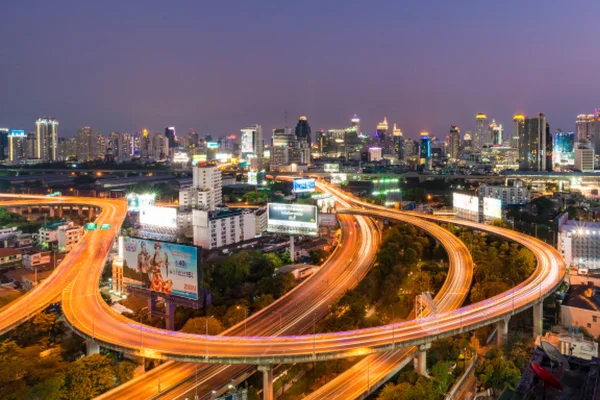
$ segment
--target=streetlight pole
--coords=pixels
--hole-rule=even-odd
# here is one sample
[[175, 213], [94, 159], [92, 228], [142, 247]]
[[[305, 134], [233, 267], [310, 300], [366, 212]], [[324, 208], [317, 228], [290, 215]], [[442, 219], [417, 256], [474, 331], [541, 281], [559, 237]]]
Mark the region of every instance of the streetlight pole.
[[395, 318], [394, 314], [395, 314], [393, 306], [393, 304], [390, 304], [390, 307], [392, 311], [392, 317], [391, 321], [392, 325], [392, 333], [393, 345], [393, 349], [395, 346], [395, 327], [394, 322]]

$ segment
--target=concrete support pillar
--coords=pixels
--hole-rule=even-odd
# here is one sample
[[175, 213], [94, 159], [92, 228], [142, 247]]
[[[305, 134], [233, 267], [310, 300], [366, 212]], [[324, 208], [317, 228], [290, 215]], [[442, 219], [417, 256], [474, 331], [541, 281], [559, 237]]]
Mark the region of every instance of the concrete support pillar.
[[54, 217], [55, 215], [55, 207], [51, 205], [50, 207], [49, 205], [49, 213], [51, 217]]
[[295, 256], [294, 241], [294, 237], [292, 236], [290, 236], [290, 256], [292, 263], [295, 263]]
[[83, 214], [83, 210], [82, 206], [77, 206], [78, 217], [79, 216], [81, 217]]
[[166, 329], [169, 330], [175, 330], [174, 325], [175, 308], [176, 308], [175, 304], [170, 303], [166, 302], [168, 303], [165, 303], [165, 317]]
[[427, 376], [427, 367], [426, 362], [427, 350], [431, 348], [431, 344], [429, 343], [424, 345], [420, 345], [415, 355], [414, 362], [414, 368], [418, 374], [423, 376]]
[[86, 346], [87, 354], [88, 356], [94, 354], [98, 354], [100, 350], [100, 348], [99, 344], [95, 340], [89, 339], [86, 342]]
[[93, 207], [90, 206], [88, 212], [89, 210], [89, 220], [92, 221], [93, 221]]
[[60, 218], [64, 217], [63, 216], [63, 206], [58, 206], [59, 219]]
[[543, 334], [543, 301], [539, 301], [533, 305], [533, 337], [536, 338]]
[[263, 375], [263, 400], [274, 400], [273, 385], [273, 370], [271, 365], [258, 365], [258, 369]]
[[27, 209], [27, 211], [30, 218], [33, 213], [33, 209], [30, 205]]
[[154, 298], [148, 298], [148, 311], [151, 316], [152, 316], [152, 313], [155, 312], [156, 308], [156, 299]]
[[501, 346], [505, 343], [508, 336], [508, 330], [509, 318], [506, 318], [501, 320], [497, 322], [497, 346]]

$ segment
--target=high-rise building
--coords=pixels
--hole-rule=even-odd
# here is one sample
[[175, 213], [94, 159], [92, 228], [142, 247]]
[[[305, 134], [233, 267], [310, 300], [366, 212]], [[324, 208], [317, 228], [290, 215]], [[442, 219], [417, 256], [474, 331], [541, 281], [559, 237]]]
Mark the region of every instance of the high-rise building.
[[523, 134], [519, 139], [519, 170], [542, 171], [552, 171], [552, 137], [550, 133], [550, 127], [544, 114], [540, 113], [534, 118], [525, 118]]
[[27, 136], [23, 130], [11, 130], [8, 135], [8, 161], [12, 164], [20, 164], [22, 160], [27, 159], [26, 138]]
[[404, 143], [403, 134], [401, 129], [396, 127], [398, 126], [394, 123], [392, 132], [393, 144], [394, 148], [393, 151], [399, 161], [404, 159]]
[[262, 125], [249, 125], [249, 126], [241, 130], [241, 152], [243, 157], [247, 159], [256, 158], [256, 168], [258, 171], [262, 170], [264, 154], [264, 145], [262, 133]]
[[139, 155], [141, 160], [149, 160], [151, 157], [152, 147], [151, 142], [151, 138], [147, 129], [142, 130], [142, 135], [138, 135], [139, 145]]
[[501, 124], [497, 124], [494, 119], [489, 127], [489, 132], [491, 136], [491, 145], [498, 146], [502, 146], [503, 142], [503, 128]]
[[10, 130], [7, 128], [0, 128], [0, 160], [9, 160], [9, 139]]
[[585, 172], [594, 172], [594, 148], [590, 142], [577, 142], [574, 151], [574, 169], [578, 171]]
[[168, 147], [171, 149], [175, 149], [177, 146], [177, 139], [175, 127], [167, 127], [166, 129], [165, 127], [165, 132], [164, 136], [167, 138], [168, 142]]
[[386, 142], [388, 129], [389, 127], [387, 120], [387, 117], [384, 117], [384, 120], [378, 123], [377, 126], [375, 137], [375, 142], [381, 144], [385, 142]]
[[181, 210], [192, 209], [197, 209], [209, 211], [215, 210], [222, 202], [222, 175], [217, 166], [209, 165], [200, 165], [193, 168], [193, 181], [191, 187], [179, 191], [179, 206]]
[[489, 133], [489, 127], [487, 117], [484, 113], [478, 113], [476, 116], [476, 125], [473, 138], [472, 150], [475, 152], [481, 152], [481, 149], [486, 145], [490, 144]]
[[307, 142], [309, 147], [312, 145], [311, 128], [307, 120], [307, 116], [301, 116], [295, 128], [295, 134], [298, 141], [303, 141], [303, 140]]
[[49, 118], [43, 117], [36, 120], [36, 150], [35, 157], [44, 161], [57, 161], [57, 156], [58, 130], [59, 121], [51, 117]]
[[582, 142], [586, 141], [593, 142], [594, 140], [594, 114], [578, 114], [576, 121], [576, 142]]
[[467, 152], [471, 152], [472, 150], [473, 143], [472, 138], [472, 133], [471, 131], [467, 131], [464, 136], [463, 139], [463, 147]]
[[451, 162], [455, 162], [459, 160], [460, 156], [460, 130], [458, 126], [452, 125], [450, 129], [449, 135], [448, 146], [448, 157]]
[[37, 144], [37, 133], [35, 132], [29, 132], [28, 134], [27, 132], [26, 143], [26, 158], [31, 159], [36, 159], [37, 157], [37, 149], [38, 151]]
[[110, 137], [109, 144], [112, 149], [113, 155], [115, 161], [127, 161], [131, 159], [133, 153], [132, 142], [132, 135], [128, 133], [123, 133], [113, 132]]
[[511, 136], [510, 145], [513, 149], [519, 149], [519, 139], [523, 136], [524, 126], [525, 117], [521, 114], [516, 114], [513, 119], [513, 123]]
[[77, 131], [75, 136], [76, 146], [76, 157], [79, 162], [87, 162], [93, 160], [97, 158], [97, 148], [96, 144], [98, 135], [96, 131], [89, 126], [85, 126]]
[[564, 132], [558, 129], [554, 135], [553, 144], [553, 165], [561, 165], [559, 166], [574, 165], [574, 156], [575, 132]]
[[170, 145], [171, 141], [169, 137], [160, 133], [161, 132], [156, 132], [153, 136], [151, 140], [151, 148], [152, 158], [157, 161], [162, 160], [166, 160], [169, 156]]
[[421, 132], [420, 135], [419, 158], [419, 163], [422, 168], [427, 169], [431, 169], [431, 139], [428, 132]]
[[596, 154], [600, 154], [600, 109], [595, 109], [594, 114], [593, 135], [594, 141], [593, 139], [595, 155]]
[[360, 119], [355, 113], [351, 120], [351, 126], [357, 134], [360, 134]]

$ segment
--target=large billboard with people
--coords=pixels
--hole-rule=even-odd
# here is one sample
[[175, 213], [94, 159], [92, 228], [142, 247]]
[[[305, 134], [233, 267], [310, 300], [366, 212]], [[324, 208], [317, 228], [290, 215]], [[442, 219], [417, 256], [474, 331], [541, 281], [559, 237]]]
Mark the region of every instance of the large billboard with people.
[[318, 232], [317, 207], [312, 205], [294, 204], [268, 203], [268, 221], [267, 232], [300, 235], [307, 235], [316, 236]]
[[190, 299], [197, 300], [200, 280], [199, 271], [199, 263], [201, 256], [197, 247], [159, 241], [128, 237], [123, 237], [120, 243], [120, 250], [123, 260], [123, 280], [124, 284], [146, 289], [156, 292]]

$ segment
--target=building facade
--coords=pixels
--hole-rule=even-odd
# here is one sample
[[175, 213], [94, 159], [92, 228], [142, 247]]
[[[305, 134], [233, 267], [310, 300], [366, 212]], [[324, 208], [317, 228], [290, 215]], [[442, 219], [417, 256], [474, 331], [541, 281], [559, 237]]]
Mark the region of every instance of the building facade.
[[522, 181], [515, 181], [512, 186], [501, 186], [481, 185], [479, 188], [479, 195], [482, 197], [492, 198], [501, 200], [503, 205], [526, 205], [531, 199], [529, 191]]
[[55, 118], [49, 117], [50, 118], [44, 117], [36, 119], [36, 146], [35, 157], [43, 161], [48, 161], [52, 162], [57, 160], [57, 149], [59, 130], [59, 122]]

